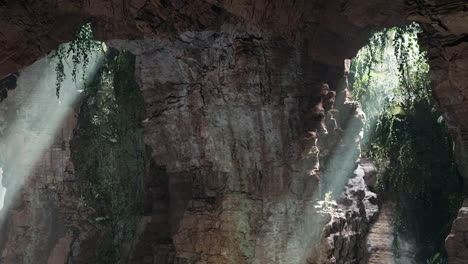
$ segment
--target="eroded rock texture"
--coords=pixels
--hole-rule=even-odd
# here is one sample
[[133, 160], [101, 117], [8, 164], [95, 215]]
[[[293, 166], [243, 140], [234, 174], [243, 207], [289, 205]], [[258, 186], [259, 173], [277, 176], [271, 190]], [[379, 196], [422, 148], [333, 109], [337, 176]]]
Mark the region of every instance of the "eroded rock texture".
[[320, 250], [318, 254], [309, 257], [309, 263], [315, 264], [322, 263], [336, 263], [340, 264], [347, 263], [368, 263], [369, 256], [368, 253], [373, 253], [366, 245], [366, 237], [371, 224], [375, 221], [379, 211], [377, 200], [377, 195], [369, 190], [363, 178], [373, 171], [365, 170], [373, 164], [363, 158], [357, 165], [352, 178], [348, 180], [343, 193], [339, 198], [337, 205], [331, 210], [331, 219], [324, 229], [324, 240], [322, 243], [325, 250]]
[[458, 217], [454, 220], [451, 232], [451, 234], [447, 237], [445, 246], [449, 257], [449, 264], [459, 264], [466, 263], [468, 259], [468, 200], [465, 200], [461, 209], [459, 210]]
[[[468, 60], [468, 26], [466, 12], [468, 5], [465, 1], [410, 1], [411, 9], [409, 18], [421, 23], [425, 31], [422, 35], [422, 46], [427, 49], [434, 97], [439, 108], [443, 115], [453, 139], [455, 156], [459, 170], [464, 178], [465, 194], [468, 189], [468, 143], [468, 111], [467, 100], [468, 88], [467, 84]], [[456, 221], [446, 242], [446, 246], [450, 263], [468, 263], [468, 256], [463, 255], [461, 247], [455, 246], [453, 238], [461, 235], [454, 230]]]
[[[307, 59], [303, 48], [291, 49], [285, 41], [260, 33], [257, 29], [225, 25], [222, 31], [187, 32], [171, 43], [153, 38], [136, 41], [113, 41], [109, 45], [130, 50], [137, 56], [136, 75], [145, 99], [147, 118], [143, 121], [145, 142], [151, 149], [152, 161], [147, 170], [145, 211], [141, 223], [141, 232], [131, 259], [133, 263], [304, 263], [315, 241], [320, 239], [321, 218], [313, 212], [320, 174], [319, 157], [324, 159], [332, 153], [349, 121], [354, 120], [362, 125], [361, 117], [346, 91], [346, 75], [340, 67], [332, 67]], [[54, 159], [40, 158], [39, 163], [50, 164], [31, 173], [24, 193], [43, 191], [45, 199], [33, 199], [35, 206], [22, 206], [32, 202], [27, 195], [19, 195], [17, 201], [23, 205], [13, 206], [2, 244], [5, 263], [34, 263], [38, 261], [46, 263], [86, 263], [102, 236], [98, 229], [88, 226], [78, 186], [69, 155], [69, 141], [76, 122], [74, 118], [56, 140], [61, 142], [60, 155]], [[38, 64], [29, 69], [33, 73], [24, 77], [31, 83], [38, 82], [47, 65]], [[9, 96], [3, 105], [5, 115], [15, 110], [15, 106], [7, 102], [17, 97]], [[320, 156], [317, 141], [320, 134], [329, 146]], [[35, 220], [37, 215], [45, 213], [53, 215]], [[354, 130], [351, 142], [360, 130]], [[49, 212], [43, 208], [59, 208]], [[54, 237], [36, 236], [44, 233]], [[342, 110], [334, 109], [335, 105], [342, 106]], [[26, 220], [30, 220], [27, 226], [22, 225]], [[15, 227], [27, 230], [19, 232]], [[326, 85], [325, 80], [333, 80]]]
[[330, 1], [320, 0], [310, 1], [264, 0], [260, 1], [244, 0], [230, 1], [198, 0], [188, 1], [184, 0], [92, 1], [79, 0], [69, 1], [42, 1], [6, 0], [0, 2], [0, 21], [3, 26], [0, 32], [0, 79], [28, 65], [52, 51], [61, 43], [69, 41], [73, 38], [73, 32], [84, 22], [94, 22], [97, 39], [134, 39], [149, 35], [157, 36], [167, 40], [176, 38], [178, 34], [187, 31], [197, 31], [217, 29], [225, 23], [243, 24], [248, 21], [287, 40], [290, 44], [301, 45], [306, 38], [309, 55], [324, 63], [340, 65], [345, 57], [351, 58], [367, 40], [370, 30], [369, 26], [390, 26], [403, 22], [405, 17], [404, 0], [394, 1], [390, 4], [383, 0], [376, 0], [364, 3], [357, 1]]
[[415, 1], [411, 3], [411, 10], [409, 18], [421, 23], [424, 29], [424, 33], [422, 33], [422, 46], [427, 49], [434, 97], [440, 110], [443, 114], [455, 144], [454, 145], [455, 157], [459, 166], [460, 171], [465, 179], [465, 189], [467, 189], [468, 179], [467, 163], [468, 159], [468, 142], [468, 108], [467, 104], [468, 92], [468, 79], [467, 75], [468, 69], [468, 23], [466, 11], [468, 4], [466, 1]]
[[[113, 41], [110, 45], [129, 50], [137, 56], [136, 75], [145, 99], [147, 118], [143, 121], [145, 142], [150, 148], [152, 160], [146, 174], [147, 195], [141, 230], [132, 259], [133, 263], [298, 263], [318, 261], [312, 258], [312, 244], [320, 240], [321, 218], [312, 212], [320, 181], [333, 187], [335, 175], [326, 173], [328, 167], [337, 163], [329, 159], [338, 149], [344, 132], [358, 134], [360, 127], [348, 124], [356, 109], [346, 95], [346, 68], [343, 64], [344, 59], [352, 57], [367, 40], [371, 27], [391, 26], [407, 22], [406, 17], [421, 22], [426, 30], [424, 45], [428, 50], [435, 96], [457, 142], [458, 163], [464, 168], [467, 127], [465, 95], [467, 62], [465, 1], [415, 1], [406, 5], [401, 1], [282, 1], [153, 0], [149, 1], [0, 1], [0, 77], [6, 77], [49, 53], [60, 43], [71, 40], [79, 25], [91, 20], [99, 39], [140, 39], [131, 41]], [[65, 215], [76, 216], [76, 194], [68, 196], [68, 206], [61, 205], [55, 212], [58, 193], [65, 193], [74, 185], [64, 180], [70, 172], [68, 143], [74, 120], [71, 116], [63, 134], [64, 147], [49, 150], [28, 183], [10, 214], [10, 224], [1, 233], [2, 258], [5, 263], [70, 263], [69, 253], [79, 256], [88, 247], [95, 247], [97, 242], [80, 244], [79, 237], [69, 238], [57, 219]], [[340, 228], [332, 231], [341, 234], [334, 240], [336, 256], [354, 257], [354, 233], [365, 225], [346, 218]]]
[[220, 22], [227, 19], [222, 10], [212, 9], [211, 5], [202, 0], [188, 1], [177, 0], [173, 1], [119, 1], [115, 0], [109, 1], [8, 1], [0, 1], [0, 8], [2, 29], [0, 31], [0, 45], [1, 49], [0, 56], [0, 78], [18, 70], [32, 63], [57, 48], [58, 44], [72, 40], [74, 32], [84, 23], [92, 22], [96, 25], [95, 30], [96, 36], [101, 39], [118, 38], [130, 39], [141, 38], [147, 34], [155, 34], [170, 38], [179, 32], [190, 30], [199, 30], [218, 27]]
[[[330, 110], [335, 96], [321, 81], [328, 79], [339, 80], [343, 75], [339, 68], [334, 69], [306, 58], [303, 49], [290, 49], [284, 41], [261, 33], [257, 30], [225, 25], [222, 31], [188, 32], [180, 35], [180, 39], [170, 43], [152, 38], [136, 41], [110, 41], [110, 46], [128, 50], [137, 56], [136, 74], [145, 99], [147, 118], [143, 121], [146, 144], [151, 147], [155, 166], [167, 176], [166, 200], [153, 196], [154, 208], [144, 220], [146, 227], [142, 234], [141, 251], [137, 250], [134, 263], [165, 263], [303, 263], [321, 229], [318, 216], [313, 215], [313, 195], [318, 193], [317, 184], [318, 155], [315, 144], [318, 134], [326, 132], [339, 139], [338, 126], [322, 127], [321, 123], [327, 113], [322, 104]], [[160, 239], [147, 240], [150, 232]], [[346, 114], [342, 121], [349, 120]]]

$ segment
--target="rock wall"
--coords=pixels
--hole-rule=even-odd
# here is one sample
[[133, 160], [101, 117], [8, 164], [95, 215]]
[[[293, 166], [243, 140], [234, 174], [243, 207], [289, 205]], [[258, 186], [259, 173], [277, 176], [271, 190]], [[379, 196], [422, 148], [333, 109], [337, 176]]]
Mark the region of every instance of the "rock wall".
[[[145, 99], [147, 118], [143, 121], [146, 144], [151, 147], [156, 175], [166, 177], [165, 193], [168, 197], [162, 200], [160, 195], [152, 195], [154, 208], [144, 219], [144, 228], [141, 239], [142, 250], [135, 252], [134, 264], [142, 261], [162, 263], [304, 263], [321, 230], [320, 218], [313, 213], [314, 198], [318, 191], [319, 156], [315, 144], [319, 134], [338, 140], [340, 136], [337, 125], [321, 125], [324, 118], [329, 124], [337, 121], [328, 110], [332, 109], [338, 84], [324, 85], [321, 81], [342, 79], [344, 74], [338, 69], [307, 59], [303, 49], [290, 49], [283, 40], [261, 33], [253, 27], [245, 28], [227, 24], [219, 31], [187, 32], [180, 35], [180, 39], [170, 43], [155, 38], [133, 41], [109, 41], [110, 46], [131, 51], [137, 56], [136, 75]], [[149, 240], [149, 232], [159, 239]], [[344, 123], [348, 120], [347, 113], [341, 117]], [[344, 96], [339, 104], [345, 104]]]
[[375, 221], [379, 213], [378, 201], [377, 195], [369, 190], [364, 179], [374, 172], [369, 168], [373, 166], [372, 162], [361, 158], [352, 177], [347, 182], [343, 192], [338, 199], [336, 203], [332, 202], [329, 209], [330, 220], [325, 227], [323, 236], [322, 249], [315, 254], [309, 257], [309, 263], [315, 264], [328, 263], [335, 263], [339, 264], [348, 263], [367, 263], [374, 251], [380, 249], [380, 245], [370, 245], [366, 240], [371, 224]]
[[[110, 45], [128, 49], [137, 56], [137, 75], [145, 100], [147, 117], [142, 123], [145, 130], [145, 143], [150, 147], [153, 160], [146, 179], [148, 186], [147, 209], [142, 221], [142, 235], [133, 259], [135, 263], [303, 263], [311, 254], [311, 245], [319, 239], [321, 219], [310, 210], [315, 203], [313, 193], [319, 193], [318, 182], [333, 185], [332, 177], [327, 177], [326, 168], [335, 162], [328, 160], [336, 150], [342, 131], [353, 131], [345, 123], [354, 110], [346, 99], [343, 59], [352, 57], [367, 40], [371, 27], [391, 26], [406, 22], [406, 16], [422, 23], [425, 30], [423, 45], [428, 50], [435, 97], [456, 141], [455, 149], [459, 164], [466, 176], [466, 106], [464, 102], [467, 62], [465, 1], [392, 1], [282, 1], [213, 1], [156, 0], [152, 1], [22, 1], [0, 0], [0, 76], [5, 77], [32, 63], [72, 37], [75, 29], [84, 22], [93, 21], [98, 39], [141, 39], [132, 41], [115, 41]], [[64, 130], [64, 149], [49, 151], [53, 157], [51, 162], [44, 156], [42, 169], [35, 171], [11, 213], [13, 223], [2, 229], [1, 245], [6, 263], [16, 263], [30, 259], [62, 263], [60, 255], [68, 250], [70, 241], [63, 233], [54, 216], [61, 214], [46, 212], [41, 208], [50, 200], [56, 205], [56, 189], [73, 190], [71, 183], [61, 184], [69, 173], [67, 144], [74, 122], [71, 116]], [[30, 234], [38, 234], [20, 219], [34, 219], [42, 232], [48, 233], [52, 225], [55, 229], [45, 243]], [[73, 196], [65, 196], [71, 203], [58, 207], [73, 217]], [[25, 249], [30, 245], [39, 245], [39, 249], [25, 257]], [[333, 102], [346, 108], [337, 112], [332, 108]], [[36, 206], [30, 201], [44, 201]]]
[[0, 32], [0, 79], [30, 64], [49, 53], [61, 43], [71, 40], [76, 29], [85, 22], [93, 22], [97, 38], [102, 40], [115, 39], [134, 39], [152, 36], [168, 40], [175, 39], [180, 32], [191, 31], [216, 30], [225, 23], [238, 24], [251, 23], [271, 32], [287, 41], [290, 45], [299, 46], [306, 38], [308, 51], [311, 56], [325, 64], [341, 65], [344, 58], [350, 58], [364, 45], [370, 32], [369, 26], [390, 26], [401, 23], [405, 20], [406, 12], [403, 0], [394, 1], [390, 4], [383, 0], [375, 0], [364, 3], [360, 1], [324, 0], [307, 1], [267, 0], [258, 1], [248, 0], [226, 1], [204, 0], [141, 0], [128, 2], [115, 0], [105, 1], [88, 1], [84, 0], [62, 1], [47, 0], [43, 1], [5, 0], [0, 2], [0, 21], [3, 26]]
[[[147, 167], [145, 208], [141, 223], [141, 231], [131, 263], [304, 263], [320, 234], [324, 220], [314, 213], [313, 207], [319, 194], [318, 185], [322, 169], [318, 161], [332, 154], [352, 114], [359, 120], [354, 103], [350, 101], [346, 89], [346, 79], [342, 69], [309, 60], [303, 48], [291, 49], [284, 40], [260, 33], [256, 28], [225, 25], [221, 31], [187, 32], [171, 43], [155, 38], [136, 41], [111, 41], [110, 45], [129, 50], [137, 56], [136, 73], [145, 101], [147, 116], [143, 121], [145, 141], [151, 151], [152, 163]], [[71, 163], [69, 143], [76, 125], [76, 107], [68, 106], [70, 117], [55, 140], [53, 130], [49, 134], [51, 143], [45, 147], [45, 154], [50, 147], [54, 157], [42, 156], [36, 161], [41, 165], [28, 175], [27, 184], [16, 198], [17, 204], [8, 213], [1, 242], [3, 261], [7, 263], [85, 263], [102, 234], [87, 223], [82, 203], [82, 193]], [[20, 84], [2, 104], [6, 129], [17, 117], [14, 113], [23, 100], [35, 96], [33, 83], [53, 83], [54, 75], [46, 75], [48, 80], [41, 80], [50, 62], [42, 60], [21, 73]], [[324, 139], [318, 144], [329, 145], [323, 153], [319, 152], [317, 142], [319, 135]], [[55, 93], [46, 94], [39, 105], [55, 99]], [[335, 105], [343, 106], [343, 111], [333, 109]], [[321, 81], [332, 80], [329, 85]], [[12, 181], [11, 176], [3, 181]], [[57, 208], [50, 211], [43, 208]], [[10, 144], [6, 149], [15, 148]]]
[[452, 227], [451, 234], [447, 237], [445, 245], [447, 252], [449, 256], [448, 263], [451, 264], [459, 264], [466, 263], [468, 259], [468, 204], [468, 200], [465, 200], [462, 207], [459, 211], [458, 216], [454, 221]]
[[432, 82], [433, 94], [439, 109], [443, 114], [448, 127], [454, 141], [454, 150], [456, 159], [461, 173], [465, 179], [465, 191], [468, 191], [468, 172], [467, 168], [468, 154], [468, 127], [467, 87], [468, 79], [466, 73], [468, 69], [468, 40], [467, 36], [468, 32], [468, 24], [466, 20], [466, 9], [468, 5], [465, 1], [410, 1], [411, 9], [409, 19], [417, 21], [422, 24], [424, 31], [421, 35], [421, 41], [422, 47], [426, 49], [428, 53], [428, 61], [430, 65], [430, 74]]
[[[468, 192], [468, 129], [467, 108], [468, 81], [466, 73], [468, 69], [468, 24], [466, 18], [466, 11], [468, 4], [464, 1], [409, 1], [409, 19], [417, 21], [422, 24], [424, 31], [421, 35], [421, 45], [427, 50], [430, 67], [430, 74], [432, 82], [433, 94], [439, 109], [443, 114], [453, 140], [455, 157], [460, 172], [464, 178], [464, 185], [465, 193]], [[446, 246], [449, 257], [449, 263], [468, 263], [468, 256], [461, 254], [465, 251], [460, 243], [460, 232], [458, 228], [460, 221], [460, 215], [454, 222], [451, 233], [446, 240]], [[464, 206], [459, 211], [462, 215]]]

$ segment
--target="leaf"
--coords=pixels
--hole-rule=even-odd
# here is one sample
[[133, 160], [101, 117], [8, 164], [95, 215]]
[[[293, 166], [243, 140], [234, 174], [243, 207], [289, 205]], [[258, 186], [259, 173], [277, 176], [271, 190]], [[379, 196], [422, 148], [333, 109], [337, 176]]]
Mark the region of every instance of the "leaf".
[[444, 121], [444, 119], [442, 115], [437, 118], [437, 122], [438, 124], [442, 124]]
[[391, 111], [392, 115], [397, 115], [403, 113], [403, 110], [401, 106], [395, 106]]

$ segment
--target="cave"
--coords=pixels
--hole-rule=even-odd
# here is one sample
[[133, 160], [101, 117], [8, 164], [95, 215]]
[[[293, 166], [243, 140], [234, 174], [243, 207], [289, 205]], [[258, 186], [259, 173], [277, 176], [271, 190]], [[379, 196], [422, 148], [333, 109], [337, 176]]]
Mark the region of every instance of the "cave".
[[[468, 2], [460, 0], [351, 1], [343, 0], [286, 1], [280, 0], [244, 0], [48, 1], [0, 0], [0, 147], [0, 263], [79, 264], [97, 263], [170, 264], [276, 263], [281, 264], [344, 264], [385, 263], [468, 264], [468, 199], [463, 200], [468, 192], [468, 106], [464, 97], [468, 92]], [[403, 101], [394, 102], [395, 94], [382, 98], [391, 85], [413, 89]], [[385, 107], [372, 112], [378, 102], [386, 101]], [[417, 62], [405, 54], [417, 54]], [[422, 87], [403, 84], [409, 80]]]

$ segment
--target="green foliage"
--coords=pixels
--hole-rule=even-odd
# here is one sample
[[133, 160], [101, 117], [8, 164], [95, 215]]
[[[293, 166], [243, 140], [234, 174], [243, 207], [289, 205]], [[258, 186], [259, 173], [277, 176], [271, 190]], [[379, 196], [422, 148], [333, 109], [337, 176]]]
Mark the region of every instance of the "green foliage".
[[396, 230], [414, 235], [421, 246], [420, 257], [424, 259], [444, 250], [443, 244], [451, 223], [462, 200], [462, 183], [455, 164], [452, 151], [452, 142], [445, 125], [436, 109], [431, 93], [429, 73], [429, 66], [426, 61], [425, 53], [420, 51], [417, 42], [417, 33], [421, 31], [417, 23], [376, 33], [371, 40], [386, 37], [387, 41], [371, 41], [369, 45], [360, 52], [357, 58], [353, 60], [351, 69], [352, 73], [351, 84], [357, 97], [360, 101], [368, 119], [365, 129], [366, 136], [363, 147], [364, 155], [372, 158], [380, 171], [378, 181], [382, 190], [391, 190], [397, 203], [394, 219], [394, 225]]
[[378, 74], [374, 66], [386, 59], [386, 50], [389, 44], [389, 35], [391, 34], [391, 30], [382, 30], [384, 31], [375, 32], [371, 37], [367, 46], [363, 47], [358, 56], [353, 61], [351, 65], [351, 72], [350, 81], [353, 85], [354, 97], [360, 101], [373, 95], [368, 93], [373, 91], [369, 89], [370, 88], [374, 76]]
[[439, 253], [435, 253], [433, 256], [426, 260], [426, 264], [446, 264], [447, 262], [447, 260]]
[[79, 119], [79, 128], [76, 132], [72, 145], [72, 159], [75, 166], [77, 175], [83, 180], [81, 188], [84, 192], [79, 205], [92, 207], [95, 213], [89, 216], [89, 223], [103, 231], [104, 236], [95, 254], [95, 259], [93, 263], [119, 263], [125, 250], [124, 244], [133, 238], [142, 206], [143, 196], [143, 185], [146, 157], [145, 146], [143, 142], [143, 132], [140, 123], [144, 116], [144, 102], [138, 86], [134, 78], [134, 56], [127, 52], [121, 52], [111, 49], [106, 56], [105, 61], [92, 84], [85, 91], [85, 98], [81, 108]]
[[91, 23], [83, 24], [75, 33], [74, 38], [70, 43], [60, 45], [56, 51], [52, 56], [53, 58], [57, 58], [57, 63], [55, 68], [56, 74], [56, 92], [57, 98], [59, 98], [61, 86], [66, 77], [64, 63], [68, 63], [71, 58], [72, 68], [72, 80], [76, 83], [79, 68], [81, 65], [82, 79], [86, 80], [87, 69], [90, 62], [90, 54], [97, 52], [102, 52], [104, 48], [104, 43], [95, 40], [92, 30]]

